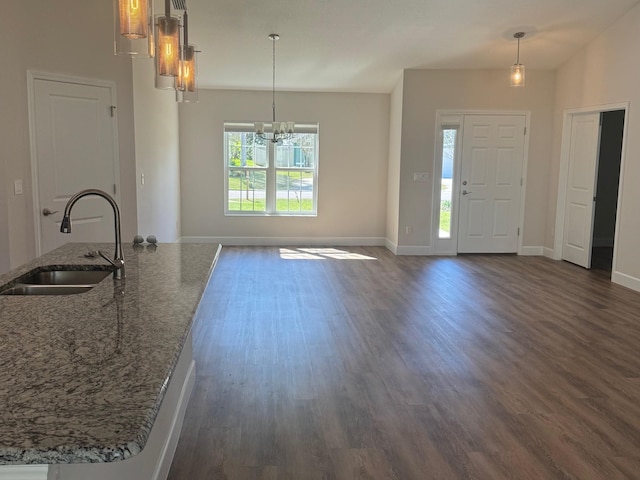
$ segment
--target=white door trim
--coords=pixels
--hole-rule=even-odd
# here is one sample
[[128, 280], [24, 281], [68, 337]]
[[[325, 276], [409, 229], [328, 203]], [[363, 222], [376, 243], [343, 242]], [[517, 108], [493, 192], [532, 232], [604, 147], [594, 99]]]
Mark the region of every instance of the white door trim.
[[[39, 182], [37, 160], [37, 150], [35, 116], [35, 80], [43, 80], [107, 88], [110, 92], [112, 105], [117, 105], [116, 92], [116, 83], [112, 81], [81, 77], [52, 73], [28, 70], [27, 75], [28, 108], [29, 122], [29, 136], [32, 190], [33, 217], [35, 238], [36, 256], [42, 255], [40, 216]], [[113, 123], [112, 134], [116, 186], [117, 191], [114, 197], [119, 202], [120, 186], [120, 173], [118, 140], [116, 115], [114, 114], [112, 119]]]
[[[565, 110], [563, 114], [563, 124], [557, 200], [553, 259], [562, 260], [562, 244], [564, 236], [564, 225], [567, 190], [572, 123], [574, 115], [589, 113], [601, 113], [610, 111], [625, 110], [619, 184], [618, 189], [617, 212], [621, 212], [621, 201], [623, 194], [623, 182], [625, 166], [630, 101], [617, 103], [571, 109]], [[617, 272], [617, 254], [619, 227], [619, 215], [617, 215], [615, 227], [612, 272], [612, 278]]]
[[[452, 233], [454, 222], [456, 226], [455, 239], [452, 238], [454, 248], [440, 251], [438, 247], [439, 241], [438, 235], [439, 227], [438, 221], [439, 215], [440, 183], [441, 174], [439, 133], [443, 125], [450, 125], [456, 122], [450, 121], [455, 117], [460, 117], [459, 136], [463, 133], [465, 115], [510, 115], [525, 116], [525, 122], [526, 134], [524, 140], [524, 147], [522, 169], [522, 185], [520, 203], [520, 209], [518, 225], [520, 233], [518, 237], [517, 254], [523, 255], [523, 245], [524, 219], [529, 152], [530, 144], [530, 130], [531, 112], [518, 110], [436, 110], [435, 140], [433, 164], [432, 199], [431, 244], [434, 248], [434, 255], [457, 255], [457, 242], [458, 208], [455, 209], [455, 219], [452, 218]], [[455, 196], [460, 182], [461, 144], [456, 146], [457, 150], [453, 177], [452, 181], [453, 185], [452, 195]], [[452, 203], [452, 217], [454, 212]]]

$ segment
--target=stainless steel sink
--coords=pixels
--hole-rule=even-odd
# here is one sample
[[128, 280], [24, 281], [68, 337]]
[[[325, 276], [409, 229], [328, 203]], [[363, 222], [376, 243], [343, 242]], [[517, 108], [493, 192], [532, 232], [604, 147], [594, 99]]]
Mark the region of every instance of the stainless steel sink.
[[20, 284], [2, 291], [0, 295], [65, 295], [82, 293], [92, 289], [96, 285], [28, 285]]
[[34, 285], [62, 285], [66, 286], [71, 285], [95, 285], [112, 273], [108, 270], [53, 270], [49, 271], [42, 271], [31, 274], [23, 278], [19, 283]]
[[0, 295], [65, 295], [82, 293], [90, 290], [112, 273], [112, 270], [106, 268], [102, 265], [84, 266], [71, 265], [64, 266], [39, 267], [25, 274], [0, 288]]

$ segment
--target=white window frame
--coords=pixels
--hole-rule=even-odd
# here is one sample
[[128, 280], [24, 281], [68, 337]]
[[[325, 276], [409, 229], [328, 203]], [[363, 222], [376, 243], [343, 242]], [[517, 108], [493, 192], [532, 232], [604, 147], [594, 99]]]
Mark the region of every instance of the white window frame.
[[[301, 124], [295, 126], [295, 133], [312, 133], [316, 135], [314, 167], [305, 168], [297, 167], [278, 167], [275, 162], [276, 146], [273, 142], [267, 141], [267, 165], [263, 167], [250, 167], [251, 170], [266, 172], [265, 203], [265, 211], [251, 211], [229, 210], [229, 172], [233, 170], [243, 170], [247, 167], [230, 167], [229, 163], [226, 132], [254, 132], [254, 123], [235, 123], [225, 122], [223, 134], [224, 164], [224, 216], [257, 216], [261, 217], [269, 216], [304, 217], [317, 216], [318, 194], [319, 148], [319, 124]], [[312, 211], [276, 211], [276, 204], [277, 184], [276, 180], [278, 171], [311, 172], [313, 180], [312, 203]], [[265, 124], [265, 132], [270, 133], [269, 124]]]

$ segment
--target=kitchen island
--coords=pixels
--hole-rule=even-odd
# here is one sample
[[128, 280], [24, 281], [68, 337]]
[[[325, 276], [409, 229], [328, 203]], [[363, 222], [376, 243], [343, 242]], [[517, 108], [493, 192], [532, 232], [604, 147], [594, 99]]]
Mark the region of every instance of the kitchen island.
[[[191, 345], [191, 328], [199, 313], [198, 306], [220, 252], [219, 245], [161, 244], [125, 247], [126, 279], [117, 281], [110, 275], [87, 292], [68, 295], [0, 295], [0, 478], [48, 479], [107, 478], [157, 479], [166, 478], [195, 376]], [[67, 244], [0, 277], [0, 286], [8, 284], [29, 271], [45, 265], [73, 266], [81, 269], [107, 263], [100, 258], [86, 258], [86, 252], [100, 250], [110, 252], [113, 244]]]

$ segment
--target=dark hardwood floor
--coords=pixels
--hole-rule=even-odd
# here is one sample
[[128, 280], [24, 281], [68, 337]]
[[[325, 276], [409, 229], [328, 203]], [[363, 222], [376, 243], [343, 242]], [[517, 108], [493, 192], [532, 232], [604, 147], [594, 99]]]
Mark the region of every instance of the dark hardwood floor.
[[173, 480], [239, 480], [394, 479], [401, 480], [640, 479], [640, 294], [611, 283], [607, 275], [539, 257], [473, 255], [456, 257], [397, 257], [383, 248], [298, 249], [225, 247], [202, 305], [206, 318], [193, 330], [198, 376], [169, 478]]

